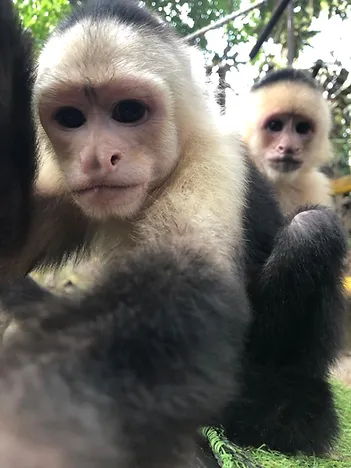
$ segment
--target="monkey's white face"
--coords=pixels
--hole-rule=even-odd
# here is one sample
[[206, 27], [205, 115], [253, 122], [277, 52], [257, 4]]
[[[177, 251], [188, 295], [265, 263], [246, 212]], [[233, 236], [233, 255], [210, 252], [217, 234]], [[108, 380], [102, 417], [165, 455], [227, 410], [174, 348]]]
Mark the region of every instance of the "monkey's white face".
[[289, 111], [285, 112], [265, 115], [253, 125], [251, 132], [247, 135], [247, 141], [251, 154], [257, 165], [268, 177], [273, 182], [279, 182], [294, 181], [303, 170], [315, 165], [317, 160], [325, 156], [321, 154], [320, 148], [321, 143], [328, 142], [328, 136], [318, 134], [316, 124], [312, 117], [305, 117], [304, 115]]
[[266, 171], [271, 178], [288, 177], [299, 171], [306, 162], [310, 149], [310, 145], [314, 136], [314, 123], [305, 117], [296, 115], [286, 114], [278, 114], [270, 116], [264, 120], [260, 130], [261, 135], [262, 161]]
[[52, 145], [60, 167], [74, 201], [87, 216], [100, 219], [110, 217], [130, 218], [139, 211], [151, 190], [161, 185], [174, 169], [179, 157], [179, 143], [171, 106], [172, 100], [164, 83], [142, 79], [136, 76], [124, 76], [96, 86], [86, 83], [81, 83], [76, 86], [66, 84], [62, 88], [50, 89], [50, 93], [41, 95], [39, 106], [39, 115], [41, 123]]

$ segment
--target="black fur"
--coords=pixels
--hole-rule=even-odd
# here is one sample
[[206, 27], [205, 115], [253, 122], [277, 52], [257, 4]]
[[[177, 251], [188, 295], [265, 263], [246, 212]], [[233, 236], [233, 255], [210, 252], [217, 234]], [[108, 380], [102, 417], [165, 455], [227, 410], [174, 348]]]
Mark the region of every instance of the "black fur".
[[57, 28], [59, 32], [63, 32], [86, 18], [90, 18], [95, 21], [99, 22], [103, 19], [108, 19], [117, 20], [125, 24], [137, 27], [138, 28], [142, 27], [148, 29], [151, 33], [159, 35], [162, 39], [167, 41], [171, 37], [175, 37], [175, 31], [165, 22], [161, 22], [146, 8], [141, 6], [134, 0], [87, 0], [75, 9]]
[[292, 68], [283, 68], [285, 69], [274, 70], [270, 72], [263, 78], [252, 86], [252, 91], [260, 89], [264, 87], [276, 84], [282, 82], [287, 82], [300, 83], [306, 85], [314, 90], [320, 90], [320, 87], [317, 81], [313, 79], [312, 75], [308, 74], [304, 71]]
[[[2, 353], [2, 385], [13, 387], [8, 375], [20, 371], [20, 377], [16, 382], [26, 396], [14, 404], [14, 412], [21, 417], [21, 431], [29, 431], [35, 442], [57, 446], [62, 429], [66, 434], [62, 442], [68, 466], [83, 466], [83, 461], [90, 457], [98, 458], [96, 466], [105, 466], [112, 447], [106, 455], [92, 452], [90, 446], [89, 431], [95, 432], [96, 428], [85, 427], [84, 411], [91, 411], [106, 425], [107, 435], [103, 441], [113, 440], [127, 449], [130, 460], [116, 466], [158, 467], [163, 466], [187, 466], [194, 456], [198, 427], [212, 420], [237, 393], [237, 374], [243, 335], [248, 319], [245, 293], [239, 278], [234, 281], [231, 275], [225, 278], [198, 254], [185, 247], [164, 250], [140, 251], [118, 266], [118, 270], [109, 272], [109, 278], [76, 305], [51, 296], [43, 302], [39, 296], [38, 305], [33, 301], [23, 304], [24, 314], [17, 308], [17, 317], [22, 321], [23, 333]], [[80, 425], [88, 433], [79, 458], [76, 452], [79, 447], [69, 445]], [[32, 381], [28, 383], [26, 369], [29, 360], [33, 365]], [[63, 408], [57, 416], [53, 409], [57, 405]], [[67, 395], [58, 393], [57, 387], [66, 389]], [[119, 450], [114, 463], [119, 463]]]
[[1, 228], [0, 243], [0, 254], [4, 255], [16, 249], [23, 243], [29, 220], [28, 216], [33, 182], [36, 166], [34, 155], [35, 141], [34, 132], [29, 104], [32, 85], [31, 73], [32, 69], [32, 42], [30, 36], [22, 30], [18, 17], [10, 0], [1, 0], [0, 5], [0, 135], [1, 149], [0, 172], [0, 224]]
[[266, 180], [254, 165], [247, 157], [247, 162], [249, 169], [249, 186], [247, 196], [246, 211], [244, 221], [244, 233], [246, 240], [245, 256], [246, 278], [248, 282], [257, 280], [255, 279], [261, 272], [262, 267], [271, 253], [275, 244], [275, 237], [285, 222], [279, 203], [272, 188], [270, 183]]
[[[251, 167], [251, 188], [246, 219], [247, 247], [246, 259], [248, 292], [253, 312], [253, 318], [247, 338], [243, 368], [243, 379], [242, 394], [225, 412], [225, 427], [229, 436], [239, 444], [258, 446], [264, 444], [273, 449], [294, 454], [298, 452], [322, 454], [330, 450], [339, 432], [338, 422], [328, 378], [328, 374], [342, 346], [345, 300], [343, 295], [342, 280], [347, 249], [346, 234], [339, 218], [329, 209], [321, 207], [303, 207], [285, 221], [279, 211], [278, 203], [274, 203], [255, 169]], [[259, 185], [266, 191], [266, 198], [258, 189]]]

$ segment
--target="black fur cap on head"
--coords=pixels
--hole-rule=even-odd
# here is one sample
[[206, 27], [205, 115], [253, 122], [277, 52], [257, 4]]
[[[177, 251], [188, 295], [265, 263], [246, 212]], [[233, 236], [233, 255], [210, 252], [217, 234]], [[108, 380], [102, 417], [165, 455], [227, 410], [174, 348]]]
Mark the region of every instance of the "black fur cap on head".
[[279, 70], [275, 70], [268, 72], [266, 76], [252, 86], [251, 90], [254, 91], [277, 83], [284, 82], [300, 83], [307, 86], [316, 91], [321, 91], [321, 87], [313, 77], [304, 71], [292, 68], [284, 68]]
[[57, 31], [63, 32], [77, 24], [88, 18], [97, 22], [106, 19], [116, 20], [124, 24], [139, 27], [144, 27], [160, 36], [163, 40], [167, 40], [171, 34], [174, 37], [175, 33], [168, 23], [164, 21], [160, 21], [160, 19], [145, 7], [135, 0], [87, 0], [73, 9], [72, 13], [57, 26]]

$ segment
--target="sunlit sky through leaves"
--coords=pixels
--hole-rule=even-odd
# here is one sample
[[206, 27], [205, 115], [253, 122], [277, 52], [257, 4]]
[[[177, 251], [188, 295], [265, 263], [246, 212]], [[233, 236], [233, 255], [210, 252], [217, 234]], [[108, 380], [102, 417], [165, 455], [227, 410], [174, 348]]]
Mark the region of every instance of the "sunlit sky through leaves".
[[[334, 17], [328, 20], [327, 14], [323, 12], [320, 17], [312, 22], [311, 29], [321, 31], [310, 41], [311, 47], [305, 47], [299, 58], [294, 64], [295, 67], [308, 68], [314, 64], [316, 60], [320, 59], [327, 63], [332, 62], [336, 59], [340, 61], [343, 67], [349, 70], [351, 69], [351, 19], [345, 19], [343, 22], [340, 17]], [[239, 55], [237, 60], [248, 63], [239, 67], [239, 73], [235, 70], [227, 74], [227, 81], [236, 92], [248, 90], [257, 74], [257, 68], [249, 62], [249, 53], [256, 42], [254, 39], [248, 43], [239, 45], [237, 49]], [[208, 48], [213, 51], [222, 52], [226, 44], [223, 29], [208, 32], [206, 35], [208, 42]], [[280, 46], [273, 43], [273, 40], [269, 40], [263, 45], [265, 52], [280, 56]], [[231, 99], [236, 97], [233, 91], [228, 90], [227, 95], [227, 104], [230, 105]], [[283, 60], [280, 65], [285, 65]], [[351, 83], [351, 77], [349, 79]]]

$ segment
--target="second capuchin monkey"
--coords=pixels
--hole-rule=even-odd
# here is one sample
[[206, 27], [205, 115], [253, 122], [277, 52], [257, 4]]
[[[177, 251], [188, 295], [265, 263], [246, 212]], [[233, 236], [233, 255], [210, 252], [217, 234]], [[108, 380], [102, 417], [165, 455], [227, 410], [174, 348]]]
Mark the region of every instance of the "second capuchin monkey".
[[304, 72], [296, 69], [287, 68], [268, 73], [263, 79], [253, 86], [245, 104], [247, 110], [241, 118], [240, 126], [243, 138], [248, 147], [252, 159], [258, 168], [272, 183], [278, 195], [283, 212], [288, 213], [300, 206], [312, 203], [332, 206], [331, 184], [327, 176], [320, 171], [320, 167], [329, 162], [332, 157], [332, 147], [330, 139], [331, 123], [331, 112], [327, 101], [323, 96], [322, 91], [316, 81]]
[[[16, 133], [17, 119], [9, 120], [16, 113], [20, 122], [21, 108], [9, 106], [10, 113], [4, 115], [11, 123], [11, 151], [22, 149], [17, 171], [12, 171], [14, 191], [9, 192], [0, 213], [8, 214], [10, 205], [16, 215], [0, 225], [0, 240], [23, 229], [25, 236], [0, 258], [0, 301], [4, 313], [14, 317], [18, 330], [11, 330], [0, 354], [0, 394], [4, 403], [0, 409], [1, 463], [4, 451], [16, 461], [12, 466], [192, 468], [198, 444], [198, 427], [216, 423], [224, 426], [229, 437], [240, 444], [271, 447], [289, 453], [324, 453], [331, 449], [338, 434], [338, 419], [327, 374], [339, 351], [341, 341], [343, 292], [341, 284], [347, 241], [339, 219], [330, 209], [313, 206], [296, 211], [286, 220], [265, 179], [245, 155], [236, 140], [224, 132], [219, 117], [194, 76], [189, 49], [168, 24], [132, 0], [97, 0], [84, 2], [69, 15], [46, 42], [37, 62], [32, 103], [24, 96], [20, 103], [27, 112], [32, 104], [41, 158], [37, 192], [32, 200], [33, 172], [29, 170], [36, 161], [32, 140], [18, 140]], [[57, 265], [76, 254], [79, 259], [95, 249], [104, 261], [104, 272], [97, 284], [78, 299], [55, 297], [23, 277], [35, 267]], [[9, 53], [0, 55], [4, 70], [13, 54], [13, 41], [0, 43]], [[0, 153], [2, 167], [17, 168], [11, 155], [16, 153]], [[31, 202], [11, 205], [21, 195], [21, 179]], [[0, 101], [6, 98], [8, 89], [0, 86]], [[11, 7], [11, 1], [2, 0], [0, 7]], [[10, 448], [23, 447], [23, 457]], [[27, 136], [34, 136], [30, 124], [26, 128]], [[23, 88], [28, 89], [27, 79], [22, 77]], [[25, 214], [29, 221], [18, 224]]]

